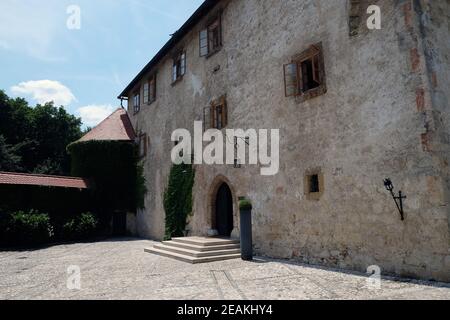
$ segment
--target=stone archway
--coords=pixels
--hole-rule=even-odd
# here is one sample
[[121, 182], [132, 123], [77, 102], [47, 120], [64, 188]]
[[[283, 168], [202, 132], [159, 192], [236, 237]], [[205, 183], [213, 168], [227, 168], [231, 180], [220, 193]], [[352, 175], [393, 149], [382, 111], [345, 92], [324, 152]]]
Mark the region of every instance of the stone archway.
[[232, 232], [234, 228], [233, 219], [233, 207], [232, 194], [230, 189], [227, 183], [223, 182], [219, 188], [216, 194], [215, 205], [215, 221], [216, 223], [215, 228], [218, 232], [218, 236], [230, 237]]
[[[217, 235], [235, 238], [238, 238], [238, 215], [237, 200], [233, 186], [225, 176], [220, 175], [215, 178], [211, 186], [207, 201], [208, 205], [207, 211], [208, 213], [208, 223], [210, 227], [210, 233]], [[218, 208], [218, 202], [224, 202], [226, 203], [225, 207]], [[223, 220], [217, 218], [218, 214], [222, 216]], [[228, 216], [225, 219], [223, 216], [224, 214]]]

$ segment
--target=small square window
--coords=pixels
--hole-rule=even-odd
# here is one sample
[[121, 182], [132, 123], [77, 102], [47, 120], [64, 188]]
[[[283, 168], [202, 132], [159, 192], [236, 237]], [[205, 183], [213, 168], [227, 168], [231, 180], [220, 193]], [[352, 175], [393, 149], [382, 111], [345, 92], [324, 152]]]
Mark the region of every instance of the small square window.
[[309, 192], [312, 193], [316, 193], [320, 192], [319, 185], [319, 176], [316, 174], [312, 174], [314, 175], [309, 176], [309, 181], [310, 179], [309, 186]]
[[305, 176], [304, 183], [304, 187], [306, 198], [306, 199], [311, 200], [320, 200], [320, 199], [324, 192], [324, 177], [320, 170], [318, 169], [308, 173]]

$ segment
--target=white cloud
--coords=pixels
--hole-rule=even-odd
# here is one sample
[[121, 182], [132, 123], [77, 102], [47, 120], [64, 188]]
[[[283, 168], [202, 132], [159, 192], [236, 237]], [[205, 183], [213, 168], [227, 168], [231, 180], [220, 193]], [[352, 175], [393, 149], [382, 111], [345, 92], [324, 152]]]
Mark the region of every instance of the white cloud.
[[32, 81], [22, 82], [15, 86], [11, 87], [11, 91], [14, 95], [23, 96], [30, 96], [39, 103], [42, 104], [52, 101], [54, 102], [56, 106], [61, 106], [59, 105], [68, 106], [72, 101], [76, 101], [76, 97], [72, 94], [71, 90], [59, 82], [50, 80], [40, 80], [36, 81]]
[[114, 111], [114, 107], [110, 105], [97, 105], [89, 105], [82, 107], [76, 110], [78, 114], [82, 119], [83, 123], [87, 126], [92, 127], [97, 125], [106, 118]]

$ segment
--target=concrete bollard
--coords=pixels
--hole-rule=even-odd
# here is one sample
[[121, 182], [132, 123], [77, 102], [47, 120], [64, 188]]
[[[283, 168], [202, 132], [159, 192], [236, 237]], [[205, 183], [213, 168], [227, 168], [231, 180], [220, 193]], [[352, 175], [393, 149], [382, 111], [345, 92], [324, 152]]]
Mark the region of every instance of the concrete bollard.
[[240, 238], [241, 256], [242, 260], [248, 261], [253, 259], [252, 236], [252, 218], [251, 214], [252, 210], [252, 206], [249, 200], [245, 199], [241, 199], [239, 203], [240, 217]]

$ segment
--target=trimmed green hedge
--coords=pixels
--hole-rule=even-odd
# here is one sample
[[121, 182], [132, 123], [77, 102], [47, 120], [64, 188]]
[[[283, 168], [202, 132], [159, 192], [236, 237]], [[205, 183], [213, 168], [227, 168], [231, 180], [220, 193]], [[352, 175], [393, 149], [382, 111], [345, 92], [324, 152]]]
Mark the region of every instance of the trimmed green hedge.
[[71, 155], [72, 161], [71, 165], [72, 169], [72, 175], [91, 179], [94, 183], [93, 187], [91, 191], [97, 211], [109, 217], [113, 211], [129, 211], [134, 212], [139, 208], [144, 207], [144, 196], [147, 191], [142, 166], [139, 162], [137, 145], [124, 141], [88, 141], [74, 143], [68, 146], [68, 150]]
[[195, 175], [195, 171], [191, 164], [181, 164], [179, 165], [173, 165], [170, 172], [168, 185], [164, 194], [164, 207], [166, 215], [165, 220], [165, 239], [168, 240], [174, 237], [183, 237], [186, 226], [187, 217], [192, 213], [192, 191]]

